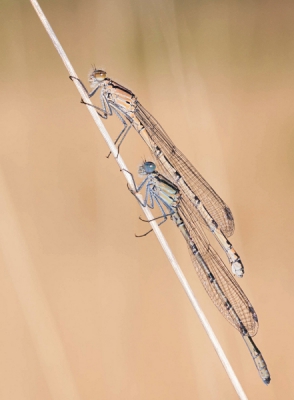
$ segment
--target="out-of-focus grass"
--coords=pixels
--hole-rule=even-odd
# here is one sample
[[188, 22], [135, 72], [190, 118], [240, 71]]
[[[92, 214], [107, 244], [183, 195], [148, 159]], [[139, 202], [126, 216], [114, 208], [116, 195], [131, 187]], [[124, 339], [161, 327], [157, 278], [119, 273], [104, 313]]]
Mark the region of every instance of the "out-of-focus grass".
[[[32, 267], [47, 301], [80, 398], [130, 399], [235, 398], [235, 394], [152, 234], [144, 240], [136, 240], [133, 233], [146, 229], [137, 220], [139, 209], [129, 194], [113, 160], [106, 160], [107, 149], [84, 110], [60, 60], [28, 2], [2, 0], [0, 4], [1, 132], [0, 163], [15, 213], [32, 261]], [[42, 2], [42, 6], [81, 78], [85, 81], [92, 63], [107, 70], [110, 76], [136, 93], [143, 104], [160, 122], [174, 141], [231, 207], [236, 220], [236, 231], [232, 240], [245, 263], [245, 277], [240, 283], [257, 310], [261, 324], [256, 340], [266, 359], [273, 379], [269, 387], [264, 387], [239, 336], [211, 305], [193, 270], [185, 244], [177, 230], [167, 223], [164, 229], [231, 361], [249, 397], [273, 399], [282, 391], [284, 400], [292, 397], [292, 341], [294, 326], [290, 319], [293, 300], [293, 248], [292, 244], [293, 200], [294, 9], [291, 2], [189, 1], [63, 1]], [[0, 345], [2, 360], [0, 391], [2, 399], [51, 398], [46, 377], [41, 370], [35, 339], [31, 337], [11, 275], [9, 261], [2, 256], [0, 313], [3, 317]], [[123, 146], [124, 155], [133, 171], [148, 152], [133, 131]], [[114, 121], [108, 121], [114, 138], [119, 125]]]

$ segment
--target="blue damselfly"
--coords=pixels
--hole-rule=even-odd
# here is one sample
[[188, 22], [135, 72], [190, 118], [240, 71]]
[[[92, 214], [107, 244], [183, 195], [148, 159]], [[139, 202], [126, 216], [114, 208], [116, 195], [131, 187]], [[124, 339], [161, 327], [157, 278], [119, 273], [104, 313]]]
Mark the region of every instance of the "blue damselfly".
[[[260, 376], [265, 384], [269, 384], [270, 380], [270, 375], [263, 357], [261, 353], [256, 346], [252, 338], [257, 333], [258, 327], [258, 320], [257, 315], [252, 305], [243, 291], [233, 276], [210, 244], [203, 232], [199, 229], [199, 225], [195, 225], [191, 216], [193, 205], [188, 206], [187, 203], [182, 203], [182, 190], [157, 171], [154, 163], [146, 160], [139, 168], [139, 174], [145, 179], [137, 186], [132, 174], [128, 171], [132, 178], [135, 190], [128, 188], [142, 206], [154, 209], [156, 205], [159, 208], [161, 215], [155, 219], [162, 219], [161, 224], [167, 221], [169, 216], [180, 230], [186, 240], [190, 253], [193, 264], [201, 282], [212, 301], [222, 314], [241, 334], [248, 348], [256, 366]], [[142, 201], [137, 197], [137, 193], [145, 188], [145, 194]]]

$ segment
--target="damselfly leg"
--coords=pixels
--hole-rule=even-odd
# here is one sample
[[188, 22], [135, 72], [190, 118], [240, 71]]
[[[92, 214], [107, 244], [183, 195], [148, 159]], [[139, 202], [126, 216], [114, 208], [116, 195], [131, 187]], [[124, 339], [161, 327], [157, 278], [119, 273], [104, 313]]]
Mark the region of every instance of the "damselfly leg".
[[[116, 156], [117, 158], [119, 154], [120, 147], [126, 136], [132, 126], [131, 121], [128, 121], [128, 119], [123, 117], [121, 112], [108, 101], [107, 98], [103, 92], [100, 92], [100, 99], [102, 108], [92, 104], [88, 103], [81, 99], [81, 103], [88, 106], [93, 107], [101, 118], [106, 119], [114, 114], [117, 116], [123, 125], [123, 128], [116, 139], [115, 138], [114, 144], [118, 143], [117, 148], [118, 152]], [[96, 93], [99, 88], [99, 86], [92, 91], [93, 92], [88, 92], [85, 86], [80, 79], [72, 76], [70, 76], [70, 80], [76, 79], [81, 85], [87, 96], [90, 98]], [[111, 155], [111, 151], [107, 156], [108, 159]], [[130, 123], [125, 122], [127, 121]]]
[[[143, 207], [147, 207], [151, 209], [154, 209], [156, 203], [162, 215], [149, 221], [138, 218], [144, 222], [150, 222], [154, 220], [163, 219], [158, 225], [159, 226], [167, 221], [167, 217], [172, 215], [174, 212], [173, 208], [169, 205], [167, 201], [166, 201], [155, 192], [153, 188], [153, 182], [149, 181], [147, 184], [148, 175], [138, 187], [133, 176], [133, 175], [130, 171], [124, 170], [125, 172], [129, 173], [132, 179], [134, 187], [135, 187], [135, 191], [127, 185], [129, 191], [134, 195], [136, 199]], [[146, 184], [145, 196], [143, 202], [137, 195], [140, 191]], [[137, 237], [145, 237], [154, 230], [152, 229], [141, 235], [134, 234]], [[165, 211], [164, 207], [166, 208], [168, 212]]]

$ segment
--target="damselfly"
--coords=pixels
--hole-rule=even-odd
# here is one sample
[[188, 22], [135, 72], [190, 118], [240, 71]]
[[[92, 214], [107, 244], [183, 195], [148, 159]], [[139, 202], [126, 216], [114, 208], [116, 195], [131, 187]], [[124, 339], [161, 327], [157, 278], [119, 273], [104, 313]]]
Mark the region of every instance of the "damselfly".
[[190, 210], [190, 217], [198, 226], [201, 224], [209, 228], [226, 254], [231, 265], [233, 273], [239, 277], [243, 276], [244, 268], [239, 256], [226, 236], [232, 235], [234, 228], [234, 220], [230, 209], [183, 154], [178, 150], [160, 125], [155, 119], [141, 104], [130, 90], [108, 78], [105, 71], [94, 68], [88, 79], [93, 90], [89, 93], [84, 84], [78, 79], [87, 94], [91, 98], [100, 88], [101, 107], [94, 106], [98, 114], [105, 119], [112, 115], [116, 115], [123, 124], [123, 128], [115, 142], [118, 143], [118, 152], [122, 142], [132, 126], [138, 132], [150, 149], [161, 173], [180, 188], [181, 192], [182, 204]]
[[[141, 205], [152, 209], [157, 205], [162, 215], [156, 219], [162, 218], [161, 224], [166, 222], [168, 215], [181, 231], [188, 245], [192, 261], [200, 280], [212, 301], [223, 315], [241, 334], [248, 348], [258, 370], [260, 376], [266, 385], [270, 383], [270, 375], [263, 357], [251, 338], [257, 333], [258, 327], [258, 320], [256, 312], [243, 291], [218, 255], [211, 246], [208, 240], [198, 225], [194, 225], [192, 204], [183, 203], [181, 190], [164, 176], [156, 171], [156, 167], [154, 163], [145, 161], [139, 168], [139, 175], [143, 176], [144, 180], [137, 186], [132, 174], [128, 170], [133, 180], [135, 191], [129, 189]], [[145, 194], [143, 202], [137, 197], [137, 193], [145, 187]]]

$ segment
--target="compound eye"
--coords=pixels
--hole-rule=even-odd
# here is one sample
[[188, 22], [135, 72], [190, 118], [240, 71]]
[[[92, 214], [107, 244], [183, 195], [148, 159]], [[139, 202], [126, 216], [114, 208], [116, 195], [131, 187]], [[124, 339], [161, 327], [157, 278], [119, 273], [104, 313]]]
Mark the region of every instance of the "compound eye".
[[95, 78], [96, 79], [100, 81], [104, 80], [105, 79], [107, 75], [105, 71], [101, 70], [95, 70], [94, 69], [93, 74]]
[[156, 167], [154, 163], [152, 162], [147, 162], [147, 160], [144, 164], [144, 168], [147, 173], [151, 173], [155, 171]]

